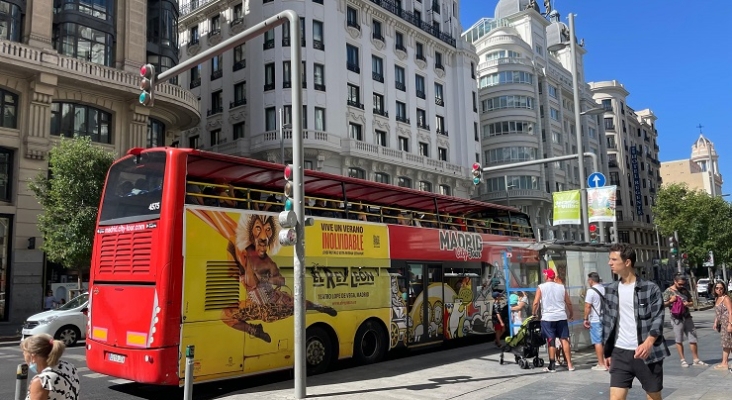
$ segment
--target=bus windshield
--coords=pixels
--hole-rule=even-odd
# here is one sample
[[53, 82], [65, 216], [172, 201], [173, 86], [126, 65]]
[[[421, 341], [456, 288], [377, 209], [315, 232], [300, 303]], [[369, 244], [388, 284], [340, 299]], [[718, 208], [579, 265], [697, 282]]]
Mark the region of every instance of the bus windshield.
[[146, 152], [136, 156], [130, 156], [119, 161], [112, 165], [107, 181], [105, 194], [102, 204], [99, 225], [111, 225], [137, 222], [155, 219], [159, 218], [162, 205], [162, 191], [166, 157], [165, 152]]

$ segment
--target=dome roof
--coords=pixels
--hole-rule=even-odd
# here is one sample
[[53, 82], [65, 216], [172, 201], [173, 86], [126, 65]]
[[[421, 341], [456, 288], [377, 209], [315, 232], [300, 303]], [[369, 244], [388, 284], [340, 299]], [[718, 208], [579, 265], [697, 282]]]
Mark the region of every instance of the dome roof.
[[692, 146], [692, 158], [701, 157], [708, 157], [710, 152], [713, 156], [717, 156], [717, 153], [712, 142], [701, 134], [696, 141]]
[[[500, 19], [505, 18], [522, 11], [526, 10], [528, 5], [532, 4], [532, 0], [499, 0], [494, 12], [494, 19]], [[534, 8], [537, 12], [541, 13], [537, 3], [533, 1]]]

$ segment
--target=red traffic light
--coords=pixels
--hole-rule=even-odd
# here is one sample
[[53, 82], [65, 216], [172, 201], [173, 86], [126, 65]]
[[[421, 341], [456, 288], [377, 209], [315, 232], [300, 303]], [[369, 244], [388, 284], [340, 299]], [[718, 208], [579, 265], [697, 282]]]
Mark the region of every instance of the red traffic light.
[[284, 178], [289, 181], [293, 179], [293, 165], [291, 164], [287, 164], [284, 170]]
[[480, 170], [482, 169], [480, 164], [476, 162], [476, 163], [473, 164], [472, 169], [475, 170]]
[[150, 64], [146, 64], [140, 67], [140, 76], [146, 78], [150, 78], [151, 76], [154, 72], [154, 67]]
[[591, 232], [595, 232], [597, 231], [597, 227], [598, 226], [590, 224], [592, 225], [589, 225], [589, 231]]

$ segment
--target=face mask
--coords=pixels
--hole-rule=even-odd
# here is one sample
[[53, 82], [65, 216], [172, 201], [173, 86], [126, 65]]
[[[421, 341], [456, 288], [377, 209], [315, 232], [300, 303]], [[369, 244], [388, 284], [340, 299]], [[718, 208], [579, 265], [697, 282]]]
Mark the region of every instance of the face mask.
[[32, 363], [30, 364], [29, 365], [29, 369], [32, 373], [37, 374], [37, 365], [36, 363]]

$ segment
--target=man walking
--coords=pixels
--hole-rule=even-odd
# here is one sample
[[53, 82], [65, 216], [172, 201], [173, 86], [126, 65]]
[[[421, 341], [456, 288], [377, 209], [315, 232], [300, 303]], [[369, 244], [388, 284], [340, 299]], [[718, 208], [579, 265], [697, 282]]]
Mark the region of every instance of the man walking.
[[605, 293], [605, 288], [600, 283], [600, 278], [598, 272], [592, 272], [588, 274], [587, 284], [589, 288], [585, 296], [584, 319], [583, 324], [585, 328], [590, 330], [590, 336], [591, 342], [594, 346], [598, 362], [597, 365], [592, 367], [592, 370], [601, 371], [606, 371], [607, 369], [605, 365], [603, 353], [601, 315], [603, 304], [603, 300]]
[[603, 337], [605, 364], [610, 373], [610, 400], [622, 400], [626, 399], [634, 378], [639, 380], [649, 399], [660, 400], [663, 386], [663, 359], [670, 354], [663, 336], [664, 312], [662, 292], [654, 282], [637, 277], [634, 267], [637, 253], [628, 244], [616, 243], [611, 247], [608, 263], [613, 273], [618, 275], [620, 280], [612, 283], [605, 288], [605, 299], [602, 313]]
[[575, 370], [571, 360], [571, 350], [569, 340], [569, 331], [568, 320], [573, 320], [573, 312], [570, 300], [569, 295], [564, 286], [555, 282], [556, 275], [554, 271], [550, 269], [543, 270], [546, 282], [538, 286], [535, 298], [533, 304], [533, 314], [537, 315], [539, 305], [541, 305], [541, 327], [542, 335], [547, 341], [549, 352], [549, 366], [544, 368], [544, 372], [556, 372], [556, 352], [555, 341], [558, 337], [561, 343], [568, 369], [571, 371]]
[[[694, 323], [690, 312], [689, 307], [693, 306], [693, 299], [691, 294], [685, 285], [687, 281], [686, 276], [679, 272], [674, 275], [674, 284], [664, 291], [663, 296], [664, 306], [672, 309], [671, 316], [671, 323], [674, 333], [676, 346], [681, 362], [681, 367], [690, 367], [685, 358], [683, 344], [685, 336], [688, 336], [689, 345], [691, 349], [693, 358], [693, 365], [700, 366], [706, 366], [707, 364], [699, 359], [698, 352], [697, 337]], [[683, 310], [679, 313], [675, 315], [672, 308], [677, 299], [683, 302]]]

